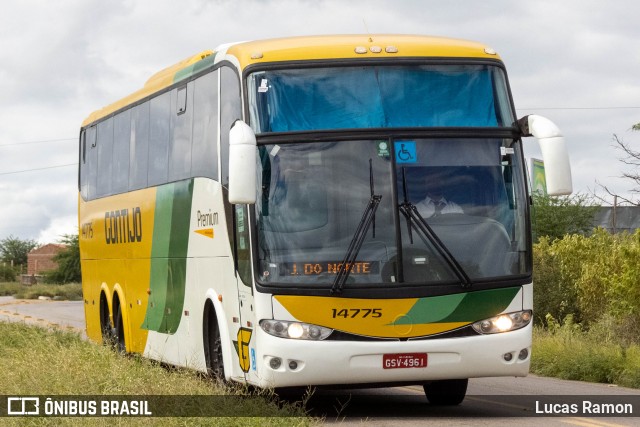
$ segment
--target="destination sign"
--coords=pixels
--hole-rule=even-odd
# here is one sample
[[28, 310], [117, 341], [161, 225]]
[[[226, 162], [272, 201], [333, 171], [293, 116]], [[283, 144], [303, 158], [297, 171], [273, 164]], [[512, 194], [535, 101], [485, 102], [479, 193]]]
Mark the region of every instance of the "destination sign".
[[279, 266], [279, 276], [309, 276], [325, 274], [338, 274], [343, 268], [349, 270], [351, 275], [362, 275], [379, 274], [379, 262], [375, 261], [359, 261], [344, 264], [340, 261], [324, 261], [320, 262], [311, 262], [281, 263]]

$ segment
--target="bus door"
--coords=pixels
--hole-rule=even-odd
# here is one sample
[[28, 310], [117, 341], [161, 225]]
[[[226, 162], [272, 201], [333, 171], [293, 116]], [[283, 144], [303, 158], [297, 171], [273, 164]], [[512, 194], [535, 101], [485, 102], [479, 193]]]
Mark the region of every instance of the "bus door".
[[235, 223], [235, 255], [237, 272], [236, 276], [240, 310], [240, 321], [234, 343], [235, 348], [238, 355], [238, 361], [243, 372], [246, 380], [251, 382], [257, 378], [256, 371], [257, 370], [254, 331], [256, 324], [254, 308], [254, 299], [252, 289], [250, 237], [247, 205], [235, 205], [234, 217]]

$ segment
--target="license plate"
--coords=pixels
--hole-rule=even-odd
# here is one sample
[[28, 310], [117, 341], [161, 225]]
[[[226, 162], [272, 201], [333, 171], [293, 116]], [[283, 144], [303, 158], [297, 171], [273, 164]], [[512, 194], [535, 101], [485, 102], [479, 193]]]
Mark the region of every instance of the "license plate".
[[427, 366], [427, 353], [398, 353], [396, 354], [383, 354], [383, 369], [413, 368], [423, 368]]

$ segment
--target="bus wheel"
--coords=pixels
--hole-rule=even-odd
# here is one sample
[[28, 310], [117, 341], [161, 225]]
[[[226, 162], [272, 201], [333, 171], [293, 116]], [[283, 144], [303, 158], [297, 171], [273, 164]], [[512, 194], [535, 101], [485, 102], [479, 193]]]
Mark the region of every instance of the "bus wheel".
[[423, 386], [427, 398], [430, 403], [434, 405], [447, 406], [451, 406], [460, 404], [464, 400], [466, 393], [468, 383], [468, 379], [458, 379], [454, 380], [443, 380], [433, 381]]
[[102, 293], [100, 299], [100, 323], [102, 339], [103, 345], [109, 346], [113, 346], [114, 344], [113, 328], [112, 327], [109, 312], [109, 308], [106, 297], [104, 293]]
[[126, 353], [125, 337], [124, 330], [124, 326], [122, 316], [122, 312], [120, 304], [117, 304], [116, 311], [114, 314], [113, 342], [116, 351], [123, 354]]
[[222, 355], [222, 342], [219, 328], [214, 311], [211, 306], [207, 306], [205, 315], [203, 328], [205, 357], [207, 372], [210, 376], [216, 380], [221, 381], [225, 380], [223, 356]]

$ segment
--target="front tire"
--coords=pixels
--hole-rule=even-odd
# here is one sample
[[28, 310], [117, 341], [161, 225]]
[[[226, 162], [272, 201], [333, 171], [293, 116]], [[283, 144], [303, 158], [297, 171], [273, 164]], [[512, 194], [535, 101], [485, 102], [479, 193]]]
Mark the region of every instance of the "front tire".
[[423, 386], [428, 401], [433, 405], [444, 406], [452, 406], [459, 405], [464, 399], [466, 394], [468, 383], [468, 379], [456, 379], [454, 380], [443, 380], [433, 381]]
[[224, 364], [222, 352], [222, 343], [219, 326], [213, 308], [208, 305], [205, 313], [203, 333], [206, 366], [208, 375], [217, 381], [224, 382], [225, 379]]

